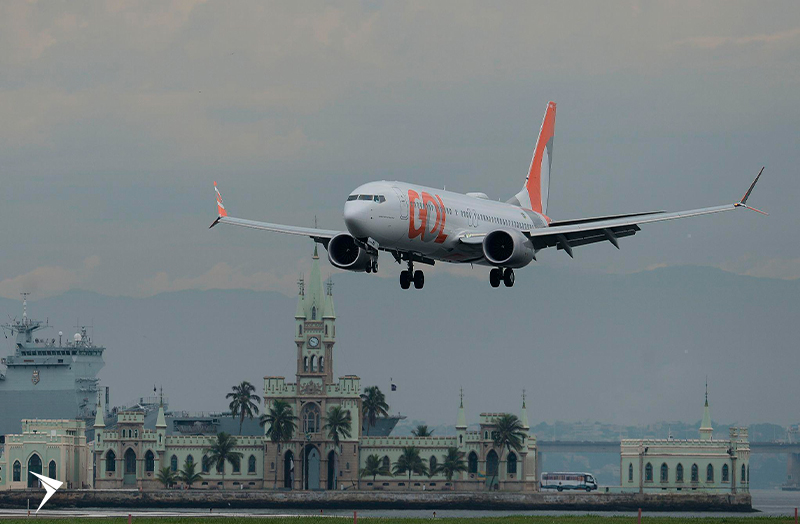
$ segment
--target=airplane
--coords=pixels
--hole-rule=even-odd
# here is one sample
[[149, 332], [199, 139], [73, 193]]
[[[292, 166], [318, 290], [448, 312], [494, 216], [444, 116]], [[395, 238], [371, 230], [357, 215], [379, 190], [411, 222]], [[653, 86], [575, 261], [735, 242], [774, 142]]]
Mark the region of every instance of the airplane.
[[515, 281], [514, 270], [522, 268], [535, 260], [539, 251], [554, 247], [573, 257], [573, 248], [606, 240], [619, 250], [619, 239], [634, 235], [643, 224], [717, 213], [744, 208], [768, 215], [746, 204], [764, 169], [760, 171], [742, 198], [732, 204], [675, 212], [655, 211], [563, 220], [552, 220], [547, 214], [556, 112], [556, 104], [551, 101], [547, 106], [530, 165], [522, 189], [505, 202], [490, 200], [486, 193], [474, 192], [463, 194], [397, 181], [376, 181], [359, 186], [347, 197], [344, 207], [345, 231], [292, 226], [235, 218], [228, 215], [215, 181], [218, 216], [209, 228], [221, 223], [262, 230], [310, 237], [327, 249], [329, 262], [336, 268], [358, 272], [374, 273], [378, 271], [379, 251], [389, 252], [398, 264], [406, 263], [408, 268], [400, 272], [400, 288], [424, 288], [424, 272], [414, 269], [414, 263], [430, 265], [441, 262], [490, 266], [490, 285], [512, 287]]

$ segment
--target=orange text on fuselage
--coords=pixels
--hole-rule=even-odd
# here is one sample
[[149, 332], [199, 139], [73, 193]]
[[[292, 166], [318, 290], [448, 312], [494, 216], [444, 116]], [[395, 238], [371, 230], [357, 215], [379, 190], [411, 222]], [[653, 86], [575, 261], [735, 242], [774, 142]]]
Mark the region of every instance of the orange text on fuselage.
[[[409, 217], [409, 239], [420, 237], [423, 242], [428, 242], [432, 240], [436, 243], [442, 243], [446, 240], [447, 236], [444, 232], [446, 217], [446, 211], [442, 200], [439, 195], [433, 196], [426, 192], [422, 192], [421, 196], [415, 190], [408, 190], [410, 212]], [[435, 212], [435, 221], [432, 229], [428, 231], [428, 222], [429, 210]], [[416, 218], [418, 214], [418, 221]]]

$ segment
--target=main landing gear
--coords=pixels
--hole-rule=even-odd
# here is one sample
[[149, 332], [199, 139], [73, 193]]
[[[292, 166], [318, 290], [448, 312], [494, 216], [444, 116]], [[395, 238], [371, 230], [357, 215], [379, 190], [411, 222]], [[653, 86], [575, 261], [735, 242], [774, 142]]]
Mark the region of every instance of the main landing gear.
[[503, 268], [493, 268], [490, 272], [490, 285], [495, 288], [500, 286], [501, 279], [506, 287], [511, 287], [514, 285], [515, 277], [513, 269], [509, 268], [501, 269]]
[[409, 289], [412, 281], [416, 289], [422, 289], [424, 285], [424, 273], [420, 270], [413, 271], [413, 261], [409, 260], [408, 263], [408, 270], [401, 271], [400, 278], [400, 284], [402, 289]]
[[366, 270], [366, 273], [377, 273], [378, 271], [378, 261], [377, 256], [370, 261], [370, 262]]

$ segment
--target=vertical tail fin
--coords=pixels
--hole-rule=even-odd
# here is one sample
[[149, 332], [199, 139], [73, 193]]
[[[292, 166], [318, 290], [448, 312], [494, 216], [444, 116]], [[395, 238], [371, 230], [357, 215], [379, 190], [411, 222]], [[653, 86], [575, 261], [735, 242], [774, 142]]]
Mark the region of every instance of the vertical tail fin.
[[550, 173], [552, 161], [556, 108], [556, 103], [551, 101], [547, 107], [524, 186], [521, 191], [507, 202], [538, 212], [546, 216], [549, 191]]

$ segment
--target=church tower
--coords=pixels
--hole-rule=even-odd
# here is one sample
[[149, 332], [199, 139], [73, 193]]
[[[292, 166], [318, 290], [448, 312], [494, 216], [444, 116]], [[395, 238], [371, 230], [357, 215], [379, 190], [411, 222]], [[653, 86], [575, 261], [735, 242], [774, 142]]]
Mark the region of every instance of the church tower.
[[300, 393], [315, 394], [322, 393], [328, 385], [333, 384], [333, 349], [335, 342], [335, 314], [332, 295], [332, 281], [324, 285], [320, 273], [318, 252], [315, 246], [312, 262], [311, 270], [308, 280], [300, 279], [299, 284], [299, 294], [295, 317], [296, 324], [295, 341], [297, 352], [297, 386]]
[[700, 440], [712, 440], [713, 430], [711, 423], [711, 419], [709, 406], [708, 401], [708, 385], [706, 381], [705, 405], [704, 408], [704, 413], [700, 429], [699, 428], [700, 436]]

